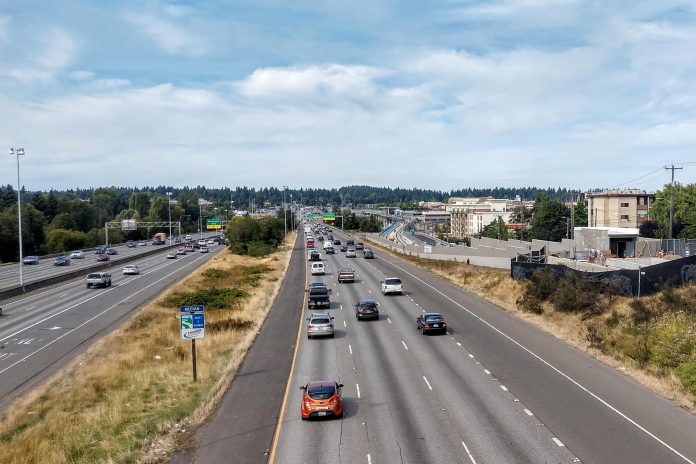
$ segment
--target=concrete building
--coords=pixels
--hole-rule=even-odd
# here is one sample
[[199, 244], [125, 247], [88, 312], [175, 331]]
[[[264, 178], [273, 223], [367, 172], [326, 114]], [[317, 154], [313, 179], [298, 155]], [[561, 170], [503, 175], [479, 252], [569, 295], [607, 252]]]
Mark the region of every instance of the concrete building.
[[448, 204], [446, 210], [451, 216], [451, 235], [458, 238], [470, 237], [478, 234], [482, 231], [484, 227], [500, 217], [507, 223], [510, 219], [515, 207], [520, 206], [524, 206], [524, 202], [519, 200], [497, 199], [490, 197], [473, 198], [469, 197], [465, 198], [453, 197], [448, 200]]
[[627, 190], [605, 190], [587, 193], [586, 197], [588, 212], [588, 225], [592, 227], [605, 227], [638, 228], [644, 222], [648, 220], [649, 209], [655, 201], [655, 194], [636, 189]]

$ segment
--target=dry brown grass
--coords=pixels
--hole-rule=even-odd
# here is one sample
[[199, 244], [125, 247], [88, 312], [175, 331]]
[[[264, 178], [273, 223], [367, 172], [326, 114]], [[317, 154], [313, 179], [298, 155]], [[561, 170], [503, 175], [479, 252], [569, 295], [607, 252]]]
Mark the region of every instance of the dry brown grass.
[[[691, 412], [696, 412], [696, 398], [686, 390], [674, 373], [658, 373], [647, 370], [619, 352], [606, 353], [594, 347], [588, 339], [588, 322], [583, 320], [580, 314], [555, 311], [547, 301], [542, 304], [544, 310], [542, 314], [529, 313], [518, 308], [516, 301], [524, 293], [524, 284], [511, 278], [509, 271], [465, 264], [457, 262], [434, 260], [399, 254], [372, 242], [370, 246], [427, 270], [488, 301], [559, 339], [590, 355], [639, 383]], [[613, 312], [624, 320], [628, 320], [632, 313], [630, 305], [632, 298], [616, 297], [611, 303], [608, 311], [590, 322], [590, 324], [606, 325], [606, 320], [611, 317]], [[687, 296], [696, 297], [696, 288], [687, 288], [683, 290]], [[648, 303], [659, 297], [643, 297]]]
[[[168, 454], [172, 446], [194, 425], [208, 416], [228, 386], [258, 331], [278, 290], [291, 255], [280, 252], [265, 258], [241, 257], [223, 251], [183, 281], [162, 294], [159, 300], [147, 305], [121, 327], [98, 341], [43, 384], [19, 399], [7, 409], [0, 421], [0, 454], [2, 461], [16, 464], [35, 463], [156, 462]], [[242, 323], [207, 332], [205, 340], [197, 342], [198, 382], [192, 383], [190, 343], [179, 340], [178, 310], [162, 307], [159, 302], [174, 291], [201, 287], [211, 279], [202, 275], [207, 269], [216, 268], [229, 272], [218, 284], [234, 286], [244, 278], [244, 267], [266, 265], [267, 270], [255, 284], [247, 287], [249, 295], [241, 306], [233, 309], [212, 311], [206, 315], [206, 322], [223, 327], [230, 318]]]

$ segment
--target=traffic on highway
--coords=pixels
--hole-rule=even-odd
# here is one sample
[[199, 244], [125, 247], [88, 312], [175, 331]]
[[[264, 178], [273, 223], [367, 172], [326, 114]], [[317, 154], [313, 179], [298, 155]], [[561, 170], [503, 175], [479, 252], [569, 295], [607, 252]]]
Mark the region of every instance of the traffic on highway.
[[[375, 259], [365, 259], [363, 252], [351, 258], [348, 252], [322, 253], [318, 261], [309, 246], [307, 264], [307, 282], [304, 315], [298, 329], [298, 345], [271, 455], [274, 463], [338, 462], [395, 463], [565, 463], [588, 462], [692, 463], [696, 450], [692, 439], [696, 424], [693, 416], [582, 353], [436, 277], [392, 257], [370, 250]], [[355, 239], [336, 230], [312, 223], [305, 240], [319, 250], [326, 235], [354, 247]], [[313, 291], [329, 296], [326, 305], [313, 304]], [[324, 274], [311, 273], [316, 263], [323, 262]], [[352, 270], [355, 280], [337, 278]]]

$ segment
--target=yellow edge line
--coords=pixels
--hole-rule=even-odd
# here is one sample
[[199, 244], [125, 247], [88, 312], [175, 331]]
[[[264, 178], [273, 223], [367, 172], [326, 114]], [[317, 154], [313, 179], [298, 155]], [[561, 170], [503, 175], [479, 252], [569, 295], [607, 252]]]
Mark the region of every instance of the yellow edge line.
[[[287, 401], [296, 362], [297, 354], [301, 338], [301, 332], [304, 313], [304, 299], [303, 297], [301, 308], [296, 339], [291, 366], [286, 385], [280, 413], [276, 426], [269, 458], [268, 463], [270, 464], [274, 464], [275, 460], [276, 451], [278, 444], [278, 440], [281, 432]], [[307, 266], [305, 266], [305, 289], [307, 285]]]

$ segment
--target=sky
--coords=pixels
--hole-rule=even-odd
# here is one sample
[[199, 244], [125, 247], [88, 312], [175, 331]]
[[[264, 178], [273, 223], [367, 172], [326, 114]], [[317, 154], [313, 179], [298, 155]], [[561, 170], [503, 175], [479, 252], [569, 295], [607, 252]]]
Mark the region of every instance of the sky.
[[[106, 186], [245, 186], [335, 187], [357, 185], [414, 187], [446, 190], [470, 187], [514, 186], [659, 189], [670, 179], [664, 165], [685, 166], [675, 174], [678, 182], [696, 183], [696, 3], [692, 0], [486, 0], [400, 0], [340, 0], [158, 1], [0, 0], [0, 148], [22, 147], [21, 182], [28, 191]], [[0, 156], [0, 184], [17, 184], [16, 158]]]

